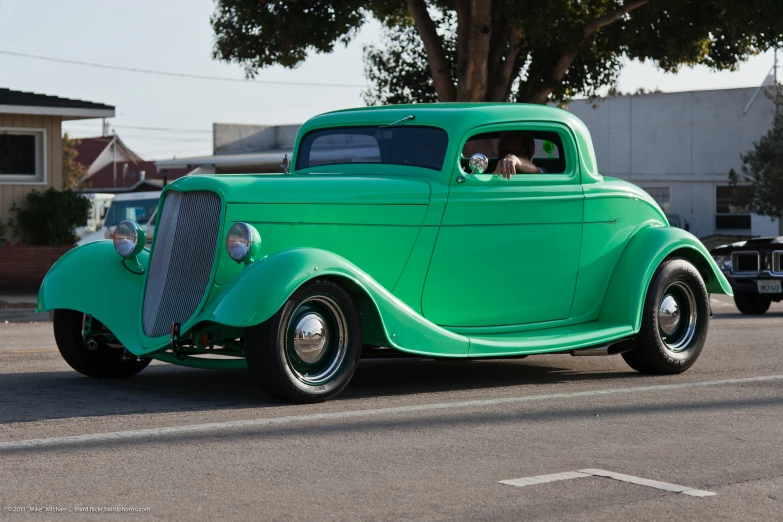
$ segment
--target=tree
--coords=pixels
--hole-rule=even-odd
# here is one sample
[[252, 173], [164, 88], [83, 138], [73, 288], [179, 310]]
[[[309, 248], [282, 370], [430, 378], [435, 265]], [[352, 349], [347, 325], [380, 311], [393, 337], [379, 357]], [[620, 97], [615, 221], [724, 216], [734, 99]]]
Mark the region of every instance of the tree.
[[775, 116], [772, 127], [759, 141], [753, 143], [753, 148], [741, 156], [742, 162], [741, 173], [737, 173], [734, 169], [730, 169], [729, 176], [731, 185], [740, 189], [735, 191], [734, 204], [740, 207], [747, 207], [753, 212], [760, 215], [779, 218], [783, 217], [783, 111], [779, 111]]
[[63, 156], [62, 161], [63, 189], [73, 189], [78, 183], [78, 181], [86, 175], [86, 170], [85, 166], [76, 160], [78, 153], [76, 146], [82, 141], [78, 139], [71, 139], [65, 132], [62, 142], [62, 152]]
[[372, 85], [366, 96], [369, 101], [383, 103], [402, 101], [512, 101], [539, 103], [565, 100], [577, 94], [593, 95], [601, 88], [615, 85], [624, 58], [649, 60], [670, 73], [685, 65], [704, 64], [714, 69], [733, 69], [744, 59], [780, 43], [783, 38], [783, 2], [766, 0], [536, 0], [343, 0], [219, 0], [211, 21], [216, 36], [213, 57], [243, 65], [248, 76], [253, 77], [261, 68], [275, 64], [294, 68], [311, 53], [330, 53], [337, 44], [347, 44], [370, 17], [382, 21], [385, 27], [385, 48], [367, 48], [366, 63]]

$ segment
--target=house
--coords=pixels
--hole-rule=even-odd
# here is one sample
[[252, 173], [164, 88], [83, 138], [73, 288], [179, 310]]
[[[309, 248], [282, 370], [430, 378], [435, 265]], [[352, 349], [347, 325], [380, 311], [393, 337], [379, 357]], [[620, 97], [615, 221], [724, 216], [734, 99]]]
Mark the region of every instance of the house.
[[154, 163], [160, 171], [185, 168], [197, 169], [194, 174], [268, 173], [282, 173], [281, 165], [284, 155], [291, 157], [297, 134], [302, 124], [286, 125], [255, 125], [214, 123], [213, 128], [213, 155], [158, 160]]
[[116, 135], [89, 138], [81, 138], [75, 146], [77, 152], [76, 161], [85, 166], [86, 174], [78, 181], [77, 190], [105, 192], [119, 192], [143, 190], [159, 190], [165, 183], [188, 174], [191, 169], [185, 168], [177, 168], [169, 169], [165, 172], [159, 172], [153, 161], [146, 161], [133, 151]]
[[61, 121], [71, 120], [115, 117], [115, 107], [108, 105], [41, 94], [0, 88], [0, 221], [5, 223], [12, 217], [10, 209], [15, 204], [22, 204], [29, 192], [49, 188], [61, 189], [63, 184], [62, 175], [62, 148]]

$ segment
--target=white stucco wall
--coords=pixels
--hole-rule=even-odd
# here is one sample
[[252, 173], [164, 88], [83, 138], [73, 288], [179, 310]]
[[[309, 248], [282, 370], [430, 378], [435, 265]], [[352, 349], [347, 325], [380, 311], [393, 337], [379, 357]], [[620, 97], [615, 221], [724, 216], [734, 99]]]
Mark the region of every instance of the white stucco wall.
[[[741, 166], [741, 154], [748, 151], [754, 142], [770, 129], [774, 115], [772, 101], [760, 93], [746, 114], [742, 112], [757, 88], [735, 89], [609, 97], [601, 101], [576, 100], [570, 103], [568, 109], [582, 119], [590, 130], [595, 147], [599, 171], [603, 174], [629, 180], [641, 186], [668, 186], [670, 190], [670, 213], [682, 215], [691, 225], [691, 231], [700, 238], [715, 234], [715, 186], [728, 184], [728, 172]], [[753, 215], [751, 234], [756, 235], [777, 235], [777, 221]]]

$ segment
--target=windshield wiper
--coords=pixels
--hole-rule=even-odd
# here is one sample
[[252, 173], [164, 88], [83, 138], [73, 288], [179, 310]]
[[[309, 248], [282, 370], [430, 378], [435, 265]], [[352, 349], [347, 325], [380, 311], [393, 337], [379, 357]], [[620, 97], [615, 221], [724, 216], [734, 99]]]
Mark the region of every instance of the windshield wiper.
[[383, 125], [378, 128], [385, 128], [394, 126], [403, 122], [411, 120], [411, 121], [415, 119], [415, 115], [410, 115], [391, 123], [387, 125]]

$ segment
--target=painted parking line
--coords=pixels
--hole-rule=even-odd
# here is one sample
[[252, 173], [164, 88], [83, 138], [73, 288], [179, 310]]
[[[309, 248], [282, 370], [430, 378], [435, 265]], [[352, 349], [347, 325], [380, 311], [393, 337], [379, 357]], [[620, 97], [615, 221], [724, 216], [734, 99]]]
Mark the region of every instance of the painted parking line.
[[671, 483], [669, 483], [598, 469], [583, 469], [575, 471], [545, 475], [540, 475], [500, 481], [498, 482], [501, 484], [518, 487], [522, 487], [558, 481], [590, 477], [602, 477], [652, 488], [675, 493], [680, 493], [691, 496], [700, 497], [715, 496], [716, 493]]
[[627, 395], [678, 390], [691, 388], [771, 382], [783, 380], [783, 375], [764, 376], [708, 381], [696, 381], [683, 383], [607, 389], [578, 392], [531, 395], [490, 399], [413, 405], [405, 406], [311, 414], [210, 423], [69, 436], [0, 442], [0, 451], [25, 450], [108, 442], [146, 441], [167, 436], [220, 432], [243, 429], [257, 428], [297, 423], [344, 420], [387, 415], [396, 415], [431, 411], [454, 410], [502, 405], [540, 402], [552, 400], [573, 399], [614, 395]]

